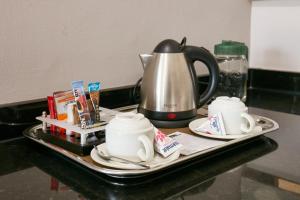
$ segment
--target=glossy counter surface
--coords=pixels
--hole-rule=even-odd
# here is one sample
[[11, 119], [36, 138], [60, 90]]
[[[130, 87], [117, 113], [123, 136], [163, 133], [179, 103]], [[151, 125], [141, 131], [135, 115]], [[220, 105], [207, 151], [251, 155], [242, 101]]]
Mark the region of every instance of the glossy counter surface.
[[292, 114], [254, 108], [250, 108], [250, 113], [266, 116], [278, 122], [280, 126], [279, 130], [269, 133], [264, 136], [218, 155], [192, 162], [181, 168], [165, 174], [147, 177], [148, 180], [138, 180], [128, 181], [126, 185], [119, 186], [119, 181], [97, 174], [92, 173], [88, 170], [80, 167], [47, 149], [25, 138], [21, 138], [9, 141], [0, 142], [0, 199], [201, 199], [300, 199], [300, 146], [300, 116]]

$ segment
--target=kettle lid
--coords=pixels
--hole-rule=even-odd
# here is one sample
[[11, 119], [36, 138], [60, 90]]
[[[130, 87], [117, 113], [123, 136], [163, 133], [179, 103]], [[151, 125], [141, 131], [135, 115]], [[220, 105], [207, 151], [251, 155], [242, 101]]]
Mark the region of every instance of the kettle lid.
[[155, 53], [181, 53], [182, 51], [182, 49], [183, 45], [174, 40], [170, 39], [165, 39], [167, 40], [164, 40], [157, 45], [154, 50]]

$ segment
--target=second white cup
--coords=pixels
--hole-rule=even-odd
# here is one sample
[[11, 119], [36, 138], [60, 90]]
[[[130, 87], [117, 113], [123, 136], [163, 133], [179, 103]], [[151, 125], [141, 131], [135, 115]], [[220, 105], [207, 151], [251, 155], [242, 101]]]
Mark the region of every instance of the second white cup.
[[231, 134], [233, 135], [247, 133], [252, 132], [255, 127], [255, 122], [252, 116], [248, 114], [248, 109], [245, 105], [239, 98], [234, 97], [228, 98], [230, 97], [217, 97], [208, 107], [208, 115], [209, 117], [214, 115], [218, 113], [221, 113], [222, 115], [225, 128], [227, 134]]

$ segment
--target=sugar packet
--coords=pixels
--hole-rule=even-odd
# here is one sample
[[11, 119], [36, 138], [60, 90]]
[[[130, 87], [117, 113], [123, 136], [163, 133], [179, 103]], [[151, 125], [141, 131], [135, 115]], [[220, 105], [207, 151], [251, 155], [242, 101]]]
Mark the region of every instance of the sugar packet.
[[196, 131], [203, 132], [210, 134], [219, 135], [223, 136], [226, 135], [226, 132], [223, 120], [222, 113], [220, 112], [208, 118], [208, 120], [195, 129]]
[[156, 152], [160, 153], [163, 157], [166, 157], [170, 155], [178, 150], [182, 147], [182, 144], [181, 144], [175, 140], [168, 136], [163, 133], [163, 132], [156, 128], [154, 128], [155, 132], [154, 146], [156, 151]]

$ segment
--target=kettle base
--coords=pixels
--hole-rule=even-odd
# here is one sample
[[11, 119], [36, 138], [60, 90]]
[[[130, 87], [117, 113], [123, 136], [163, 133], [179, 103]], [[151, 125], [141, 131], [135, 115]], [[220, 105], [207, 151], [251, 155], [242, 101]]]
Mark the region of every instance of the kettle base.
[[193, 118], [181, 120], [171, 121], [157, 120], [149, 119], [154, 126], [158, 128], [179, 128], [188, 127], [189, 123], [197, 118], [195, 117]]
[[178, 128], [187, 127], [189, 123], [195, 119], [196, 119], [197, 113], [197, 109], [193, 109], [185, 111], [173, 112], [161, 112], [153, 111], [139, 107], [138, 106], [137, 110], [140, 114], [141, 113], [152, 122], [153, 125], [158, 128]]

